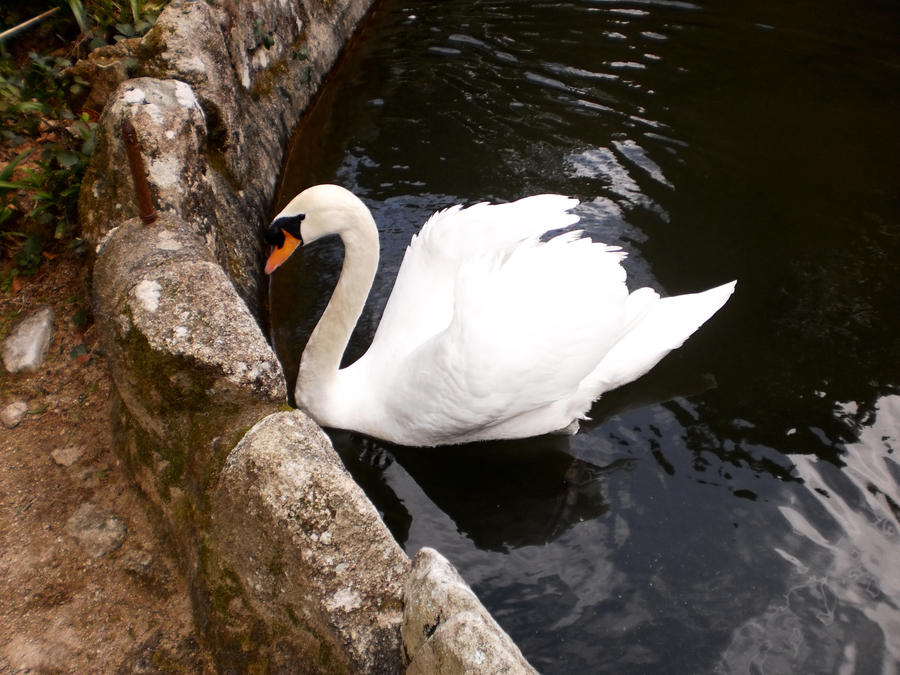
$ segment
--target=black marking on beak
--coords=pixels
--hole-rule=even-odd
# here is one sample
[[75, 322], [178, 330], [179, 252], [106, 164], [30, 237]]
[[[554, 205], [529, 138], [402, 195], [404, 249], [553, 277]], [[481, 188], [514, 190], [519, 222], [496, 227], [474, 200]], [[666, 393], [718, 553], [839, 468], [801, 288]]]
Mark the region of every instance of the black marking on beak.
[[300, 244], [303, 245], [302, 237], [300, 231], [302, 222], [306, 215], [301, 213], [293, 216], [281, 216], [276, 218], [269, 226], [264, 235], [265, 241], [269, 244], [279, 248], [285, 244], [284, 230], [300, 241]]

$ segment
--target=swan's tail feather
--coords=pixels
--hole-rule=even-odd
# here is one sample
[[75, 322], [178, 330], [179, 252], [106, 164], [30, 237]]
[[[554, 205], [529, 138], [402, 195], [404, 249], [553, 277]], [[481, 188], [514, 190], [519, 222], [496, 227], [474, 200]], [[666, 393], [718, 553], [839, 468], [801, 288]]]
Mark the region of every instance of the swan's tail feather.
[[632, 293], [626, 306], [626, 332], [584, 382], [583, 387], [597, 395], [637, 379], [649, 371], [667, 354], [678, 347], [724, 305], [735, 289], [736, 282], [732, 281], [704, 292], [661, 298], [651, 289], [643, 288]]

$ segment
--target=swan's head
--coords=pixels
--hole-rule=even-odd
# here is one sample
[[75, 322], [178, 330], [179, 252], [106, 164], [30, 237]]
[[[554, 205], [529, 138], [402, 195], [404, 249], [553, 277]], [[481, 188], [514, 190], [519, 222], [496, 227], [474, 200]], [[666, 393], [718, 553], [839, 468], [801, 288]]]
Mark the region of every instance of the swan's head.
[[371, 214], [361, 200], [344, 188], [336, 185], [318, 185], [306, 189], [291, 200], [273, 220], [266, 231], [264, 240], [274, 248], [266, 263], [265, 271], [268, 275], [284, 262], [299, 247], [331, 234], [343, 235], [349, 230], [358, 228], [360, 220], [371, 221]]

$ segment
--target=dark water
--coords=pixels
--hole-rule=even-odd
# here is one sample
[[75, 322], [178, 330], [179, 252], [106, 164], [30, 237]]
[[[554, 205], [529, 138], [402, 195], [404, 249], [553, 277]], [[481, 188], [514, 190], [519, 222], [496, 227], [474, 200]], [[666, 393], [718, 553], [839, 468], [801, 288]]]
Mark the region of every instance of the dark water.
[[[703, 289], [737, 277], [737, 294], [701, 331], [642, 380], [603, 398], [578, 436], [440, 450], [401, 450], [337, 431], [335, 443], [408, 553], [433, 545], [450, 558], [533, 664], [544, 673], [897, 673], [900, 669], [900, 168], [900, 6], [895, 1], [691, 2], [658, 0], [402, 2], [383, 0], [348, 53], [298, 135], [283, 182], [282, 204], [308, 184], [338, 181], [365, 199], [382, 229], [382, 267], [348, 357], [358, 357], [371, 337], [409, 237], [433, 211], [459, 202], [504, 201], [540, 192], [559, 192], [581, 198], [582, 224], [591, 237], [627, 248], [630, 279], [672, 294]], [[336, 278], [341, 247], [321, 241], [292, 260], [272, 281], [273, 338], [290, 373]]]

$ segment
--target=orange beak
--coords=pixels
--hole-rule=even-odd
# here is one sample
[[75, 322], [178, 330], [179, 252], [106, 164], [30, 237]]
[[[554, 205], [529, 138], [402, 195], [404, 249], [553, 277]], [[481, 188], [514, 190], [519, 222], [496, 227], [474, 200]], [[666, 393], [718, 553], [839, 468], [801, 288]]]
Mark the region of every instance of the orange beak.
[[265, 273], [270, 274], [286, 260], [290, 257], [290, 256], [300, 244], [300, 240], [296, 238], [283, 229], [282, 231], [285, 237], [284, 244], [279, 247], [275, 247], [272, 251], [265, 265]]

